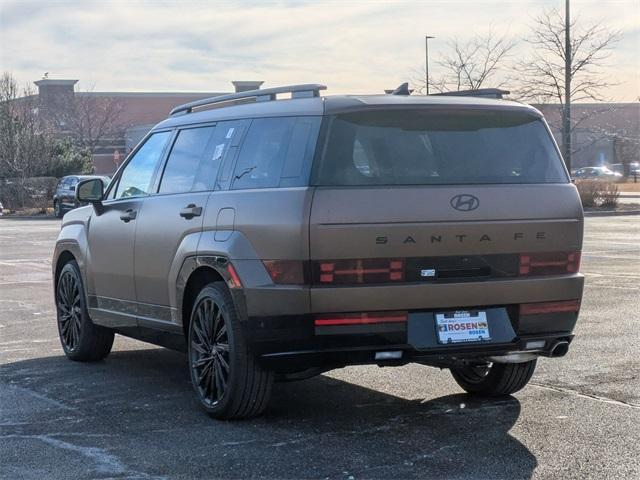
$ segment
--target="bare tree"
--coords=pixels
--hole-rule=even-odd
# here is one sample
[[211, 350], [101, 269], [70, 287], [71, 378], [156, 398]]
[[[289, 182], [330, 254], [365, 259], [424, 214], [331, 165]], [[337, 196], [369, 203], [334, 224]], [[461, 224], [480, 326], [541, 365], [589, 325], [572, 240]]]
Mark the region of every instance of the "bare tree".
[[[505, 85], [506, 79], [498, 79], [501, 72], [505, 67], [506, 63], [517, 43], [506, 36], [496, 37], [491, 30], [488, 34], [477, 36], [466, 42], [462, 42], [457, 38], [448, 43], [449, 53], [443, 55], [435, 62], [444, 73], [440, 76], [429, 79], [429, 86], [439, 92], [481, 88], [490, 83], [492, 87], [499, 87]], [[424, 94], [426, 82], [424, 72], [412, 82], [415, 90]]]
[[11, 74], [5, 71], [0, 78], [0, 196], [5, 206], [12, 209], [34, 203], [35, 200], [47, 198], [36, 194], [51, 183], [47, 179], [34, 183], [33, 177], [46, 175], [54, 147], [53, 139], [40, 117], [38, 109], [38, 99], [30, 87], [21, 88]]
[[38, 115], [38, 102], [37, 97], [29, 87], [20, 88], [16, 81], [10, 73], [5, 72], [0, 79], [0, 177], [22, 179], [37, 175], [45, 169], [50, 158], [53, 144], [50, 133]]
[[39, 205], [46, 206], [52, 197], [48, 193], [55, 184], [55, 179], [46, 177], [57, 177], [75, 173], [88, 173], [92, 171], [90, 156], [87, 148], [80, 148], [72, 143], [64, 133], [53, 129], [54, 123], [38, 97], [30, 86], [20, 87], [10, 72], [4, 72], [0, 78], [0, 196], [4, 204], [11, 208]]
[[572, 121], [570, 113], [571, 103], [583, 100], [602, 101], [606, 99], [605, 90], [612, 85], [602, 74], [602, 68], [612, 52], [612, 48], [621, 36], [619, 32], [610, 30], [598, 24], [586, 25], [576, 19], [571, 21], [569, 17], [568, 1], [564, 17], [558, 9], [547, 10], [534, 19], [530, 35], [526, 40], [532, 48], [531, 57], [519, 62], [520, 83], [515, 94], [523, 100], [535, 103], [546, 103], [551, 101], [560, 105], [563, 119], [561, 129], [564, 158], [569, 169], [571, 165], [571, 131], [577, 126]]
[[101, 142], [108, 140], [119, 133], [121, 126], [118, 121], [123, 109], [123, 104], [120, 100], [110, 96], [102, 96], [90, 90], [83, 92], [78, 92], [70, 99], [68, 107], [58, 112], [53, 118], [59, 134], [69, 136], [77, 146], [88, 149], [91, 153], [95, 153]]

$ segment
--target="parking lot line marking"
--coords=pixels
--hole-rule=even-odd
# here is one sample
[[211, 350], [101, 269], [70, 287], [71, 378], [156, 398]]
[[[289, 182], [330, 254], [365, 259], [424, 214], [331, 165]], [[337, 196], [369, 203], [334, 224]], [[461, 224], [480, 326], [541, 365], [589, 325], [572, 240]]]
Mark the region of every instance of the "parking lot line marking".
[[636, 404], [612, 399], [596, 395], [581, 392], [567, 388], [541, 384], [533, 382], [529, 382], [529, 385], [540, 388], [573, 395], [601, 402], [623, 407], [636, 409], [640, 409], [640, 405]]

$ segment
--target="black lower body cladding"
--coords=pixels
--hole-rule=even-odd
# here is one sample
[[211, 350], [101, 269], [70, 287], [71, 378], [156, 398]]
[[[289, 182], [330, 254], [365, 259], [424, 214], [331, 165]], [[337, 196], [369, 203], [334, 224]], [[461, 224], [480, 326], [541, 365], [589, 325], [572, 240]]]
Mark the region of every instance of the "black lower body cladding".
[[[517, 306], [502, 307], [477, 307], [486, 312], [491, 338], [480, 342], [442, 344], [438, 342], [435, 318], [436, 311], [413, 311], [408, 313], [406, 322], [319, 327], [314, 324], [316, 315], [304, 315], [249, 318], [245, 325], [252, 349], [266, 366], [282, 372], [303, 370], [309, 368], [334, 368], [354, 364], [398, 363], [419, 362], [434, 365], [447, 366], [459, 360], [472, 360], [506, 355], [513, 352], [530, 352], [545, 356], [554, 356], [552, 351], [558, 342], [571, 342], [578, 314], [565, 312], [540, 314], [526, 318], [519, 316]], [[380, 352], [397, 352], [392, 356], [380, 355]]]

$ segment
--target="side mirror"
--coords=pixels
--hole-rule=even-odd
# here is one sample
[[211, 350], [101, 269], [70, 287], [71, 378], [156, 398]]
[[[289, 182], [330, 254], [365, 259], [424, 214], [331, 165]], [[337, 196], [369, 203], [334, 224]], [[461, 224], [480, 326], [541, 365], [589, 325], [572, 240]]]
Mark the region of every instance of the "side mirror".
[[96, 178], [94, 179], [89, 179], [79, 182], [76, 189], [76, 199], [80, 202], [91, 203], [99, 216], [102, 212], [102, 202], [104, 194], [104, 184], [100, 178]]

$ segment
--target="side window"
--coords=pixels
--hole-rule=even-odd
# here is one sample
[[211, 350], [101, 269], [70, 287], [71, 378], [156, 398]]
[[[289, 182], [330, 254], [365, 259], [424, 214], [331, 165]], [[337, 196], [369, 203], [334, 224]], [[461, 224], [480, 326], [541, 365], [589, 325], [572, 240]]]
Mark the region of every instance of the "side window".
[[298, 117], [294, 126], [281, 175], [280, 187], [284, 187], [303, 186], [308, 185], [308, 179], [314, 155], [320, 127], [321, 117], [310, 117]]
[[214, 157], [219, 157], [220, 164], [215, 187], [216, 190], [225, 190], [229, 185], [238, 151], [245, 136], [245, 133], [251, 123], [251, 120], [244, 119], [242, 120], [235, 120], [225, 121], [217, 123], [213, 141], [214, 149]]
[[151, 135], [125, 167], [120, 177], [114, 196], [115, 199], [148, 195], [154, 173], [162, 156], [166, 144], [171, 135], [171, 132], [159, 132]]
[[296, 119], [289, 117], [267, 118], [253, 120], [245, 139], [237, 161], [233, 176], [231, 189], [271, 188], [278, 186], [291, 135]]
[[180, 130], [170, 152], [163, 174], [160, 186], [160, 193], [180, 193], [194, 191], [210, 190], [216, 178], [210, 178], [211, 173], [208, 167], [216, 161], [208, 152], [208, 146], [215, 127], [211, 126]]

